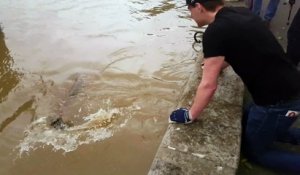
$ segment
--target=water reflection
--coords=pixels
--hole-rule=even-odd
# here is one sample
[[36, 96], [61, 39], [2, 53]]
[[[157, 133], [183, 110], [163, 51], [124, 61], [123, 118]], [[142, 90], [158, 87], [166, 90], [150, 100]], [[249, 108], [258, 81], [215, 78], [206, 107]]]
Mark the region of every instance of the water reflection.
[[5, 99], [8, 95], [17, 85], [20, 81], [20, 74], [12, 68], [14, 62], [12, 56], [11, 58], [9, 50], [7, 47], [5, 42], [5, 38], [1, 25], [0, 27], [0, 86], [0, 103], [5, 100]]
[[[144, 19], [149, 19], [156, 16], [172, 11], [181, 11], [179, 12], [181, 13], [177, 14], [174, 13], [174, 17], [185, 18], [183, 19], [191, 20], [190, 18], [190, 14], [186, 7], [181, 6], [185, 4], [182, 1], [166, 0], [157, 1], [155, 2], [147, 0], [140, 2], [142, 1], [135, 0], [131, 0], [131, 5], [129, 6], [129, 10], [131, 14], [136, 20], [140, 21]], [[181, 8], [176, 8], [179, 7]]]
[[[2, 30], [2, 28], [0, 25], [0, 104], [6, 100], [11, 92], [16, 88], [19, 83], [21, 79], [21, 74], [19, 73], [15, 70], [13, 68], [14, 61], [11, 55], [9, 50], [6, 45], [5, 40], [5, 36]], [[34, 100], [32, 99], [31, 99], [26, 102], [20, 106], [19, 106], [17, 110], [12, 113], [9, 117], [5, 116], [5, 113], [2, 113], [3, 117], [7, 117], [0, 124], [0, 132], [1, 132], [23, 112], [32, 106]]]
[[160, 2], [163, 3], [158, 6], [153, 7], [149, 9], [141, 10], [141, 12], [145, 12], [146, 13], [150, 16], [155, 16], [159, 14], [164, 13], [174, 8], [175, 6], [174, 2], [170, 0], [167, 0]]

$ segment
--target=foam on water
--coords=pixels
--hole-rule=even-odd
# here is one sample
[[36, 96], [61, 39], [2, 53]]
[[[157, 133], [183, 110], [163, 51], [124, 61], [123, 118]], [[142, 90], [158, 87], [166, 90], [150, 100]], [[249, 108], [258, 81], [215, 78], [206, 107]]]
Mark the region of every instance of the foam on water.
[[23, 153], [28, 153], [39, 148], [43, 148], [44, 146], [48, 145], [52, 146], [54, 151], [61, 150], [65, 152], [70, 152], [76, 150], [79, 146], [83, 144], [87, 144], [103, 140], [112, 137], [114, 133], [126, 125], [127, 121], [131, 118], [134, 111], [141, 109], [136, 106], [131, 106], [124, 108], [116, 108], [104, 110], [105, 109], [99, 109], [97, 112], [84, 117], [85, 122], [79, 125], [65, 128], [66, 129], [56, 129], [49, 126], [48, 117], [41, 117], [31, 123], [29, 127], [25, 131], [25, 137], [17, 147], [18, 152], [20, 157], [21, 157]]

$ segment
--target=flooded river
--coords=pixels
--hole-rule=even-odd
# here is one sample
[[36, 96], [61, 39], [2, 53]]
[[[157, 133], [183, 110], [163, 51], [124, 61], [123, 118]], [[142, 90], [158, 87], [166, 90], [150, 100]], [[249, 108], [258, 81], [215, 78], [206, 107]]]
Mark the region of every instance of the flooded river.
[[[195, 24], [189, 17], [189, 13], [186, 8], [175, 8], [185, 3], [180, 0], [157, 0], [153, 1], [119, 0], [115, 1], [105, 0], [74, 1], [68, 0], [31, 0], [27, 1], [9, 0], [1, 0], [0, 5], [0, 121], [0, 175], [49, 174], [53, 175], [80, 174], [147, 174], [157, 149], [167, 126], [168, 115], [180, 102], [188, 85], [188, 78], [194, 74], [195, 59], [198, 55], [192, 47]], [[54, 129], [49, 123], [60, 117], [69, 124], [63, 129]]]

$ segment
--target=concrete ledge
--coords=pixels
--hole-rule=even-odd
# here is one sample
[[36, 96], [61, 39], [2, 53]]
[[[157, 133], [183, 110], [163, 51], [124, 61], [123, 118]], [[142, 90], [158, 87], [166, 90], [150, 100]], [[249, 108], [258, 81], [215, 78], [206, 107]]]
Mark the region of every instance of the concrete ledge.
[[[163, 138], [148, 174], [151, 175], [166, 175], [203, 174], [207, 175], [210, 174], [214, 175], [217, 174], [228, 175], [235, 174], [238, 167], [240, 147], [241, 126], [242, 104], [242, 100], [244, 87], [240, 79], [236, 76], [231, 68], [226, 68], [219, 79], [219, 87], [213, 100], [201, 116], [201, 120], [197, 122], [188, 125], [170, 124]], [[187, 91], [195, 90], [198, 81], [193, 77], [188, 81], [195, 81], [195, 86]], [[183, 95], [185, 99], [192, 98], [190, 95]], [[189, 92], [184, 93], [189, 94]]]

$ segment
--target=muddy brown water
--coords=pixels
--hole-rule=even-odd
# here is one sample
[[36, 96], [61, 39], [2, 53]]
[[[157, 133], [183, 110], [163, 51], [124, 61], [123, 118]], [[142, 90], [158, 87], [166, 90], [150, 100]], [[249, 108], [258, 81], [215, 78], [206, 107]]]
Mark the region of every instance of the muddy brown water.
[[[149, 168], [167, 126], [168, 115], [178, 104], [188, 77], [192, 74], [197, 53], [192, 48], [195, 25], [189, 18], [189, 14], [186, 8], [177, 8], [184, 2], [167, 0], [147, 1], [125, 0], [111, 1], [107, 0], [73, 1], [41, 0], [29, 1], [5, 0], [0, 2], [0, 21], [1, 25], [0, 40], [0, 114], [0, 175], [55, 174], [147, 174]], [[63, 130], [52, 129], [48, 121], [60, 115], [74, 125]]]

